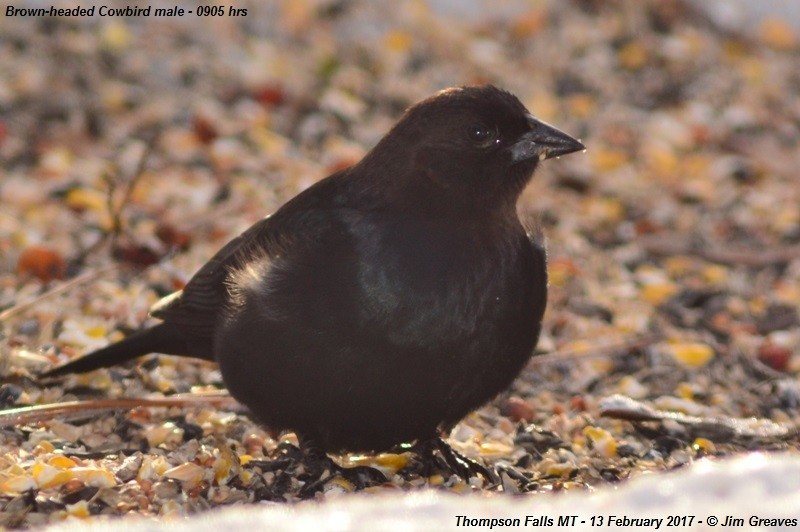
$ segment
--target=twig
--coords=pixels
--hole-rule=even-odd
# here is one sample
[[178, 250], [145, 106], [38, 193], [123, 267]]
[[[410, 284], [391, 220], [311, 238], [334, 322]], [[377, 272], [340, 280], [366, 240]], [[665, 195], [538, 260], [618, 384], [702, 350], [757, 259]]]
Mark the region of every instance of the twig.
[[160, 126], [150, 131], [149, 137], [145, 142], [145, 149], [141, 156], [133, 173], [127, 181], [127, 186], [116, 211], [111, 213], [113, 220], [113, 231], [118, 234], [121, 230], [121, 215], [124, 208], [128, 203], [136, 186], [144, 173], [146, 164], [153, 152], [158, 139], [159, 139], [162, 129]]
[[168, 397], [156, 399], [137, 398], [133, 399], [110, 399], [75, 401], [17, 408], [0, 411], [0, 427], [24, 425], [46, 421], [56, 418], [63, 419], [74, 419], [90, 417], [103, 412], [115, 410], [128, 410], [141, 407], [185, 407], [212, 406], [220, 408], [240, 409], [241, 405], [226, 392], [207, 394], [179, 394]]
[[16, 304], [0, 313], [0, 323], [21, 313], [44, 300], [49, 299], [87, 282], [94, 280], [107, 274], [118, 268], [118, 265], [112, 264], [96, 270], [86, 272], [81, 275], [63, 283], [25, 302]]
[[662, 422], [675, 422], [681, 425], [695, 437], [704, 437], [713, 439], [720, 442], [751, 439], [766, 440], [786, 439], [797, 434], [797, 428], [774, 422], [768, 419], [750, 418], [744, 419], [728, 417], [705, 417], [693, 416], [677, 412], [670, 412], [656, 409], [646, 404], [623, 395], [614, 395], [601, 400], [599, 407], [601, 416], [635, 422], [657, 421]]
[[560, 362], [576, 359], [603, 358], [627, 354], [630, 350], [643, 348], [660, 340], [662, 336], [653, 334], [637, 337], [633, 339], [601, 346], [588, 350], [580, 350], [558, 351], [533, 357], [529, 362], [529, 366], [535, 366]]
[[75, 259], [75, 263], [81, 265], [87, 257], [109, 240], [114, 244], [122, 231], [122, 214], [144, 172], [147, 162], [152, 154], [162, 131], [161, 126], [152, 130], [145, 142], [145, 148], [133, 172], [127, 180], [127, 185], [119, 202], [115, 206], [114, 197], [118, 182], [106, 174], [105, 178], [108, 188], [106, 199], [106, 206], [111, 217], [111, 229], [103, 233], [97, 241], [86, 249]]

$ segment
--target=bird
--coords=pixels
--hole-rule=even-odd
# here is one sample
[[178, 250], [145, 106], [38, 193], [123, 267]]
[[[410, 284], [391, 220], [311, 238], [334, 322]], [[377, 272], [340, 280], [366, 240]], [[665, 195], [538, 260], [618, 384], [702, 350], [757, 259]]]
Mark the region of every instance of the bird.
[[379, 452], [407, 442], [441, 441], [441, 435], [467, 415], [509, 387], [535, 352], [547, 300], [546, 250], [539, 231], [528, 229], [517, 213], [516, 202], [541, 161], [586, 149], [580, 141], [533, 116], [515, 95], [492, 85], [449, 87], [408, 108], [398, 122], [360, 161], [313, 184], [225, 245], [181, 289], [156, 303], [150, 313], [161, 322], [41, 375], [50, 378], [107, 367], [153, 352], [216, 361], [228, 392], [247, 407], [255, 419], [271, 429], [292, 431], [325, 452]]

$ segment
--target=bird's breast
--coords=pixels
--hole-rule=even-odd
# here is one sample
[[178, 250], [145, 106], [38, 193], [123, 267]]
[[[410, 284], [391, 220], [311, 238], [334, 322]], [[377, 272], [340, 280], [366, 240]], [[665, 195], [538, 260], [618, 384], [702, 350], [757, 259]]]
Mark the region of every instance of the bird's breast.
[[521, 315], [529, 312], [533, 278], [526, 274], [523, 254], [518, 247], [519, 240], [505, 237], [488, 238], [465, 231], [434, 226], [404, 226], [378, 229], [357, 238], [361, 260], [357, 271], [360, 303], [359, 310], [361, 321], [371, 330], [382, 330], [393, 344], [406, 345], [439, 343], [443, 345], [463, 342], [481, 330], [491, 336], [491, 327], [499, 328]]

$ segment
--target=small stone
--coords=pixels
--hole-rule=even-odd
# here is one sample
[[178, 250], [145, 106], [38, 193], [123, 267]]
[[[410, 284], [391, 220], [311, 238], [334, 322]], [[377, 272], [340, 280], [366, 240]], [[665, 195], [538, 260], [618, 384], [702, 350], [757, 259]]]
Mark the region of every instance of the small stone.
[[525, 421], [529, 423], [534, 419], [535, 413], [534, 409], [528, 402], [517, 396], [512, 396], [504, 403], [501, 409], [501, 413], [506, 416], [514, 422]]
[[790, 360], [792, 356], [792, 351], [783, 346], [777, 345], [768, 340], [759, 346], [757, 353], [758, 358], [761, 362], [778, 371], [786, 371], [788, 368]]
[[180, 465], [168, 470], [164, 473], [164, 477], [182, 482], [183, 484], [183, 489], [186, 491], [190, 490], [197, 486], [203, 479], [205, 475], [205, 469], [201, 466], [191, 462]]
[[160, 481], [153, 484], [153, 492], [156, 498], [161, 500], [177, 498], [180, 493], [180, 489], [177, 482], [167, 481]]

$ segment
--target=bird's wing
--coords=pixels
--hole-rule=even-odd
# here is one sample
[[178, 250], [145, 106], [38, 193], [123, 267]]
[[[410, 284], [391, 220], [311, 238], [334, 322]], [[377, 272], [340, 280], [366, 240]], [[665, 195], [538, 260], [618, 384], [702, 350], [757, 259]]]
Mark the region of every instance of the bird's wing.
[[257, 222], [218, 251], [190, 280], [182, 290], [166, 296], [151, 308], [151, 315], [181, 328], [185, 333], [204, 340], [212, 337], [219, 316], [228, 297], [226, 281], [231, 271], [254, 259], [266, 256], [270, 257], [286, 253], [299, 244], [317, 242], [323, 233], [330, 231], [336, 208], [330, 205], [337, 200], [337, 194], [341, 189], [340, 172], [317, 183], [291, 200], [275, 213]]
[[198, 270], [183, 289], [161, 299], [150, 310], [151, 315], [202, 337], [210, 336], [226, 298], [225, 280], [231, 267], [235, 265], [241, 255], [255, 248], [263, 249], [262, 254], [269, 253], [269, 238], [271, 217], [266, 217], [253, 225], [218, 251], [209, 261]]

